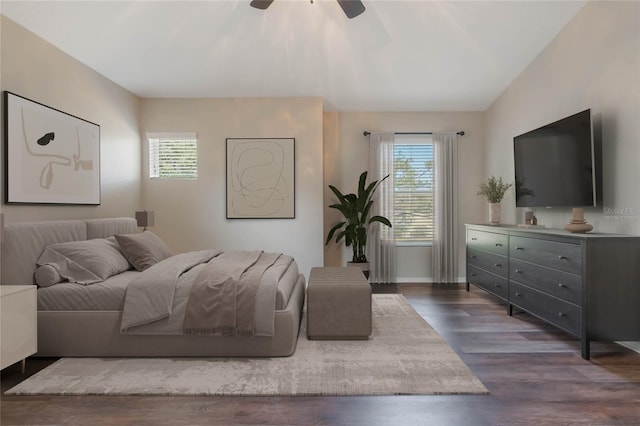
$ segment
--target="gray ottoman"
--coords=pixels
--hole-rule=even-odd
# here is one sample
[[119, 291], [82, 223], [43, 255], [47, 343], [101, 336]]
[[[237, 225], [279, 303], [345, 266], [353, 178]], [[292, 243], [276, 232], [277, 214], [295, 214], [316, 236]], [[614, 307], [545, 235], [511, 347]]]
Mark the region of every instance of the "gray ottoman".
[[359, 267], [313, 267], [311, 271], [307, 288], [307, 335], [310, 340], [367, 340], [371, 334], [372, 328], [371, 303], [371, 287]]

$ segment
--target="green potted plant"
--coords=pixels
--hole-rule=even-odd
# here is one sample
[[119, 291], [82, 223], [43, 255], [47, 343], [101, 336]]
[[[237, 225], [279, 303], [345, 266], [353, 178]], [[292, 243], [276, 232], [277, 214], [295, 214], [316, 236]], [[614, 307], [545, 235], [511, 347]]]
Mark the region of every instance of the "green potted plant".
[[493, 175], [485, 182], [480, 184], [477, 195], [484, 197], [489, 203], [490, 208], [489, 213], [490, 224], [497, 225], [500, 223], [500, 204], [506, 192], [514, 184], [503, 182], [502, 177], [496, 179]]
[[351, 246], [353, 250], [352, 263], [359, 265], [364, 271], [368, 271], [368, 262], [366, 256], [366, 250], [368, 226], [372, 223], [377, 222], [392, 228], [391, 222], [385, 217], [378, 215], [369, 217], [373, 203], [373, 195], [378, 187], [388, 176], [386, 176], [379, 181], [376, 180], [366, 185], [367, 171], [360, 174], [357, 194], [351, 193], [345, 195], [333, 185], [328, 186], [338, 199], [338, 203], [332, 204], [328, 207], [338, 210], [345, 219], [334, 225], [329, 232], [325, 244], [328, 245], [335, 236], [335, 243], [339, 243], [343, 238], [347, 247]]

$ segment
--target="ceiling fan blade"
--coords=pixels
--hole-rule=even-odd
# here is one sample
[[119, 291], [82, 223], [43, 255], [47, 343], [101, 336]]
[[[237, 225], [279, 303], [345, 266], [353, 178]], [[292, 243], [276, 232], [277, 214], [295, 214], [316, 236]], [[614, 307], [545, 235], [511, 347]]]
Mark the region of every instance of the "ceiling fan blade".
[[252, 0], [250, 4], [252, 7], [263, 10], [267, 9], [273, 2], [275, 0]]
[[346, 15], [349, 19], [356, 17], [363, 13], [365, 11], [365, 7], [362, 2], [363, 1], [357, 0], [337, 0], [337, 1], [343, 10]]

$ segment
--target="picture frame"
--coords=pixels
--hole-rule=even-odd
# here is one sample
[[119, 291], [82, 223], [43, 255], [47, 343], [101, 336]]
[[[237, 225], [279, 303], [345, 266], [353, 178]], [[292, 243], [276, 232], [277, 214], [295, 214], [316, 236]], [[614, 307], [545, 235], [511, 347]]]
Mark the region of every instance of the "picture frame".
[[58, 204], [101, 205], [100, 167], [100, 126], [91, 122], [5, 90], [4, 94], [5, 196], [5, 204]]
[[295, 138], [226, 138], [226, 219], [295, 219]]

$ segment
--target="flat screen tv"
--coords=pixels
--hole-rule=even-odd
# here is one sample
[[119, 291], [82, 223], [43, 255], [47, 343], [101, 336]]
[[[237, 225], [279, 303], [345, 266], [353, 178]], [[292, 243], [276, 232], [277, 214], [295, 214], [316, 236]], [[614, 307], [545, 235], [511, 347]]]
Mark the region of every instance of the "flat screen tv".
[[516, 207], [584, 207], [597, 205], [598, 174], [596, 168], [596, 151], [594, 145], [591, 112], [589, 109], [515, 137], [514, 145], [516, 200]]

